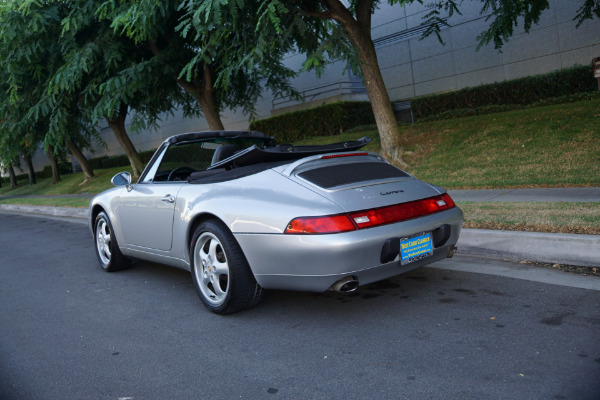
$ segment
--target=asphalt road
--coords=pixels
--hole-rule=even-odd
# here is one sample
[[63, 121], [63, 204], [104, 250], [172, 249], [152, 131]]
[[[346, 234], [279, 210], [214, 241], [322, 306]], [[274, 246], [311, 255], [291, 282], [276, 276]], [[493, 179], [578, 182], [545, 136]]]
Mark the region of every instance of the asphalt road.
[[454, 399], [600, 399], [600, 291], [556, 284], [563, 277], [570, 282], [599, 279], [552, 271], [555, 284], [538, 282], [530, 267], [459, 257], [383, 282], [363, 287], [353, 294], [320, 294], [274, 291], [255, 309], [225, 317], [212, 314], [205, 310], [194, 292], [189, 273], [155, 264], [138, 263], [130, 270], [110, 274], [100, 270], [94, 254], [91, 236], [86, 225], [42, 218], [0, 214], [0, 399]]

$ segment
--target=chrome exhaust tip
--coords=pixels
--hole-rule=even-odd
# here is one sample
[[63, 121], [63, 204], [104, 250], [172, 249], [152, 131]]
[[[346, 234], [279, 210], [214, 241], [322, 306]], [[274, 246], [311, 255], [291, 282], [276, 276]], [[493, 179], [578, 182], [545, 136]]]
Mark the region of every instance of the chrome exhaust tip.
[[355, 291], [359, 285], [359, 282], [357, 278], [353, 276], [349, 276], [341, 279], [336, 282], [331, 286], [331, 290], [339, 292], [343, 292], [346, 293]]
[[456, 253], [457, 249], [457, 247], [455, 246], [451, 246], [448, 250], [447, 258], [452, 258], [455, 253]]

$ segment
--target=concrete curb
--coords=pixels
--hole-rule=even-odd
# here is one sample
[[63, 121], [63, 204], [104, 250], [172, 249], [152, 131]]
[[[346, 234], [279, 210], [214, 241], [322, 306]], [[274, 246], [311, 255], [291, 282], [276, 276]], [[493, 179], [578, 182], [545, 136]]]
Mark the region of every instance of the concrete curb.
[[[590, 267], [600, 267], [600, 235], [559, 234], [531, 232], [504, 231], [477, 229], [462, 229], [458, 245], [458, 253], [484, 256], [489, 258], [506, 259], [519, 261], [524, 260], [539, 262], [563, 264]], [[88, 214], [88, 209], [77, 208], [39, 206], [8, 204], [0, 204], [0, 211], [73, 218], [85, 220]]]
[[86, 219], [88, 214], [88, 208], [61, 207], [37, 206], [14, 204], [0, 204], [0, 211], [5, 211], [21, 213], [53, 216]]
[[550, 233], [503, 231], [476, 229], [463, 229], [457, 245], [458, 253], [478, 255], [489, 257], [516, 260], [523, 260], [591, 267], [600, 267], [600, 235], [558, 234]]

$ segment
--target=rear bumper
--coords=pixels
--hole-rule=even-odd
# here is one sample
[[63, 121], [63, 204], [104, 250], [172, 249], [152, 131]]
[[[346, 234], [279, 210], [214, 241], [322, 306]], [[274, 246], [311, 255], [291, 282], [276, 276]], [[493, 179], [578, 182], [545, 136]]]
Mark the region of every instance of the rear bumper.
[[[457, 207], [452, 209], [417, 219], [379, 227], [337, 234], [311, 235], [259, 234], [234, 234], [240, 245], [259, 284], [266, 289], [279, 289], [321, 292], [326, 290], [338, 280], [348, 276], [357, 277], [361, 286], [370, 283], [404, 273], [447, 257], [449, 248], [455, 245], [458, 240], [463, 220], [462, 212]], [[450, 225], [450, 232], [448, 238], [440, 247], [434, 248], [431, 256], [403, 266], [397, 260], [382, 263], [382, 250], [386, 241], [391, 238], [407, 236], [421, 232], [431, 232], [444, 225]]]

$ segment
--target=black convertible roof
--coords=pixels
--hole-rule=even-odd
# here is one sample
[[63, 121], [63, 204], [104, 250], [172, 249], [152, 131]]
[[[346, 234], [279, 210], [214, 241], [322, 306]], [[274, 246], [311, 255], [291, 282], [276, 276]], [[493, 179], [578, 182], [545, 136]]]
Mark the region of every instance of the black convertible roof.
[[363, 147], [371, 141], [371, 138], [363, 137], [357, 140], [321, 145], [304, 145], [296, 146], [287, 144], [264, 148], [260, 148], [254, 145], [210, 166], [207, 170], [222, 168], [241, 167], [259, 163], [268, 163], [297, 160], [309, 156], [328, 153], [351, 151], [357, 150]]
[[369, 143], [371, 139], [364, 137], [354, 141], [349, 141], [323, 145], [304, 145], [300, 146], [288, 145], [279, 145], [271, 147], [261, 148], [254, 145], [210, 166], [207, 170], [195, 172], [191, 174], [188, 181], [193, 184], [201, 184], [221, 182], [236, 179], [255, 174], [274, 167], [285, 164], [306, 157], [320, 154], [353, 151], [357, 150]]
[[171, 144], [194, 141], [215, 139], [222, 138], [228, 138], [235, 139], [233, 138], [247, 139], [251, 138], [256, 139], [264, 139], [267, 141], [274, 141], [273, 137], [261, 132], [253, 131], [233, 131], [210, 131], [192, 132], [175, 135], [166, 140]]

